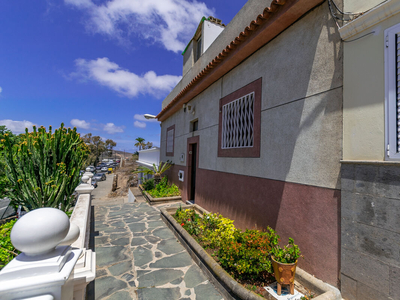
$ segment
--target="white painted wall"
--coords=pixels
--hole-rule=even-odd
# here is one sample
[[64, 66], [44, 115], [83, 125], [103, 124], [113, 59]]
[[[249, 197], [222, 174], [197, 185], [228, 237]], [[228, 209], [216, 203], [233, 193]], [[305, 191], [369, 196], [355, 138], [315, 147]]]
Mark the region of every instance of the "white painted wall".
[[[343, 160], [364, 160], [381, 161], [385, 160], [385, 73], [384, 62], [385, 40], [384, 31], [390, 27], [400, 23], [400, 15], [397, 11], [398, 7], [398, 1], [388, 1], [383, 9], [376, 9], [348, 24], [341, 31], [341, 35], [349, 26], [353, 28], [347, 32], [357, 34], [349, 35], [345, 39], [354, 41], [344, 43], [344, 77], [343, 100]], [[375, 33], [366, 36], [370, 31]], [[392, 16], [389, 12], [393, 12]]]
[[224, 29], [225, 27], [216, 24], [207, 20], [205, 20], [202, 25], [202, 32], [203, 46], [202, 53], [204, 53], [215, 40]]
[[153, 163], [157, 165], [158, 166], [160, 162], [160, 148], [156, 147], [153, 148], [139, 151], [139, 158], [137, 162], [144, 165], [149, 164], [150, 164], [152, 167]]

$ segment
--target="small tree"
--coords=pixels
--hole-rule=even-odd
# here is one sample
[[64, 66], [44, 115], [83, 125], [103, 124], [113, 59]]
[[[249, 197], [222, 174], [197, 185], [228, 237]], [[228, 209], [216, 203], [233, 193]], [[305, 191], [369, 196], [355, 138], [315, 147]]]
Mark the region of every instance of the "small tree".
[[105, 143], [105, 146], [109, 153], [108, 154], [111, 158], [113, 149], [117, 144], [117, 143], [110, 139], [107, 139]]
[[100, 136], [93, 136], [92, 133], [86, 133], [81, 139], [85, 142], [88, 147], [89, 151], [89, 155], [86, 161], [85, 160], [85, 165], [97, 164], [99, 160], [99, 157], [102, 153], [106, 151], [106, 144], [102, 139]]
[[152, 142], [148, 142], [144, 145], [143, 150], [146, 149], [151, 149], [153, 147], [153, 143]]
[[7, 176], [13, 187], [10, 193], [11, 198], [14, 204], [23, 206], [26, 211], [43, 207], [52, 207], [67, 211], [71, 206], [73, 198], [72, 194], [80, 181], [80, 176], [79, 172], [87, 155], [88, 149], [87, 145], [83, 142], [76, 130], [76, 128], [67, 130], [62, 122], [60, 129], [55, 130], [53, 135], [51, 125], [48, 133], [44, 127], [37, 128], [33, 126], [33, 132], [29, 133], [27, 128], [25, 134], [20, 135], [20, 141], [13, 145], [8, 134], [4, 135], [6, 171]]
[[139, 151], [144, 148], [146, 144], [145, 143], [145, 139], [140, 137], [136, 138], [135, 140], [138, 142], [134, 144], [134, 146], [139, 148]]
[[156, 166], [154, 163], [152, 169], [149, 168], [144, 166], [139, 166], [136, 171], [133, 172], [135, 173], [142, 173], [147, 175], [149, 174], [154, 176], [154, 182], [156, 186], [161, 180], [161, 175], [171, 167], [172, 165], [170, 161], [167, 161], [167, 162], [163, 164], [162, 161], [159, 166]]

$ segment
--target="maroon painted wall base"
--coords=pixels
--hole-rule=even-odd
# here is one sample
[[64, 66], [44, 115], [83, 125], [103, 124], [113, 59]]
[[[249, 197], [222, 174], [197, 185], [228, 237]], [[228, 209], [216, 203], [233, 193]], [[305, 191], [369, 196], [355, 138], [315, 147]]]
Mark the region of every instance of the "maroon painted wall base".
[[[197, 172], [195, 203], [211, 212], [217, 212], [228, 218], [235, 220], [235, 226], [242, 229], [251, 228], [263, 229], [269, 226], [275, 229], [280, 236], [282, 246], [288, 242], [288, 238], [292, 237], [301, 249], [304, 259], [299, 259], [299, 267], [334, 286], [339, 286], [338, 280], [340, 269], [340, 190], [317, 187], [268, 179], [214, 171], [199, 168]], [[169, 179], [181, 189], [182, 195], [187, 195], [187, 168], [175, 165], [169, 171]], [[177, 175], [179, 170], [185, 170], [185, 182], [180, 182]], [[184, 202], [187, 198], [181, 197]]]

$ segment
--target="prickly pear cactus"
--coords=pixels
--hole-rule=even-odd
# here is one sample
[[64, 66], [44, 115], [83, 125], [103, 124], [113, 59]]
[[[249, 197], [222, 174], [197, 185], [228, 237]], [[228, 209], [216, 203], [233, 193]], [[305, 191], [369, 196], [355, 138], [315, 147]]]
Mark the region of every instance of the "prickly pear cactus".
[[63, 122], [60, 128], [53, 133], [50, 125], [48, 133], [45, 127], [33, 128], [33, 133], [26, 130], [25, 134], [20, 135], [21, 139], [19, 143], [13, 145], [6, 133], [4, 142], [5, 148], [6, 174], [12, 185], [11, 197], [15, 204], [23, 206], [27, 211], [43, 207], [53, 207], [66, 211], [71, 207], [72, 197], [74, 190], [80, 181], [80, 177], [79, 172], [88, 153], [88, 147], [81, 139], [75, 128], [64, 128]]

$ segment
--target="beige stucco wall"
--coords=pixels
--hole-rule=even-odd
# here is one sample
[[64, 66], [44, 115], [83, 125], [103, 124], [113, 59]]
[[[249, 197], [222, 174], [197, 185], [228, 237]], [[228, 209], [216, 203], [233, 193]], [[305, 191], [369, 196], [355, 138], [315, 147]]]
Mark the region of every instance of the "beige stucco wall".
[[376, 160], [381, 161], [385, 159], [385, 114], [384, 110], [385, 100], [385, 85], [384, 62], [385, 40], [384, 31], [388, 28], [400, 22], [400, 13], [388, 19], [387, 19], [349, 38], [348, 40], [353, 40], [375, 30], [375, 33], [364, 37], [355, 41], [344, 43], [344, 101], [343, 106], [344, 110], [343, 115], [343, 160]]
[[[336, 26], [329, 13], [327, 2], [316, 8], [199, 95], [189, 102], [196, 107], [196, 115], [184, 113], [182, 109], [162, 123], [161, 150], [162, 161], [169, 159], [178, 165], [186, 165], [186, 161], [182, 163], [178, 159], [181, 153], [186, 153], [187, 137], [200, 134], [199, 167], [206, 169], [330, 188], [338, 188], [342, 142], [342, 59], [341, 44]], [[219, 99], [254, 81], [262, 76], [261, 149], [260, 158], [234, 158], [218, 157], [218, 135]], [[175, 157], [165, 157], [166, 128], [175, 124]], [[199, 119], [199, 131], [190, 133], [190, 120]]]

